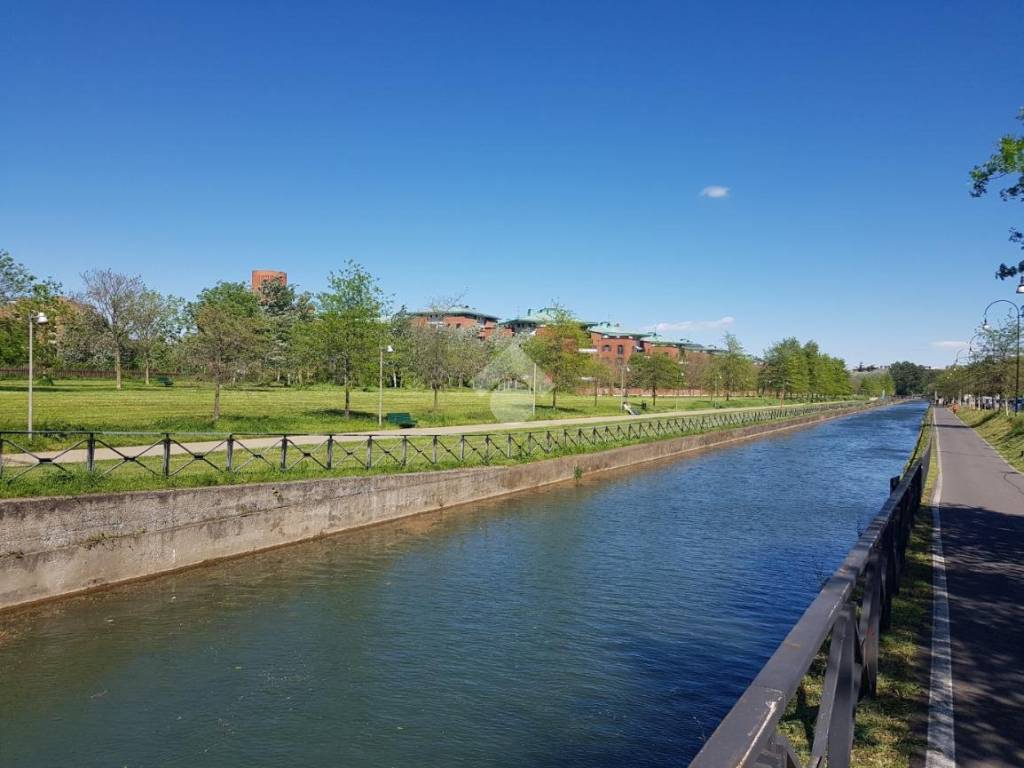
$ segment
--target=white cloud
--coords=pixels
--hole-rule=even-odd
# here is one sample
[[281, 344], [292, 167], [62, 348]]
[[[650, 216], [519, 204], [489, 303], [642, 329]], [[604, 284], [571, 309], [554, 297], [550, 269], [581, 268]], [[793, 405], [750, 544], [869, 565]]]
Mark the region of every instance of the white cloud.
[[731, 316], [724, 316], [716, 320], [689, 320], [674, 322], [662, 322], [647, 326], [643, 329], [660, 333], [673, 333], [708, 330], [720, 330], [732, 326], [735, 322], [735, 318]]
[[704, 187], [700, 192], [700, 196], [718, 199], [728, 197], [730, 191], [730, 187], [715, 185]]
[[933, 341], [930, 343], [932, 347], [947, 349], [956, 349], [969, 346], [967, 341], [949, 340], [941, 340], [939, 341]]

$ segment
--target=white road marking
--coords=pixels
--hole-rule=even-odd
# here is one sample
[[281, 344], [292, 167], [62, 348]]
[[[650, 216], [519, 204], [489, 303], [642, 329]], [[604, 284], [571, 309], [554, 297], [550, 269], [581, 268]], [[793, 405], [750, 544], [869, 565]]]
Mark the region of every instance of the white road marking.
[[941, 535], [942, 458], [939, 446], [939, 430], [933, 419], [938, 472], [932, 500], [933, 529], [932, 542], [933, 572], [933, 628], [931, 648], [931, 668], [929, 702], [928, 745], [925, 760], [925, 768], [955, 768], [955, 746], [954, 713], [949, 612], [946, 574]]

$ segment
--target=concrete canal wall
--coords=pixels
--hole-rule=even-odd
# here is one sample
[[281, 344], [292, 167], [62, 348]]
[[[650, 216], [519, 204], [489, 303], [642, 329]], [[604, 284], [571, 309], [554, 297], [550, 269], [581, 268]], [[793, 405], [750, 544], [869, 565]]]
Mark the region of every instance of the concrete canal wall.
[[587, 475], [821, 422], [863, 409], [859, 405], [846, 410], [729, 430], [664, 440], [518, 465], [171, 490], [0, 500], [0, 610], [112, 584], [155, 575], [387, 521], [575, 479], [577, 471]]

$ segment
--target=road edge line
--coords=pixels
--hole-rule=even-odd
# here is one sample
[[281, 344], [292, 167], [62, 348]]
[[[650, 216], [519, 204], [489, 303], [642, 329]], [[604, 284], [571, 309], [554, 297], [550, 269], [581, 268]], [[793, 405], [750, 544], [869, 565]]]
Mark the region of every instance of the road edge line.
[[933, 423], [938, 475], [931, 502], [933, 527], [932, 540], [933, 586], [933, 618], [931, 648], [931, 667], [929, 695], [928, 744], [925, 760], [925, 768], [955, 768], [955, 731], [949, 610], [945, 562], [942, 543], [940, 510], [942, 501], [942, 456], [940, 448], [938, 423], [933, 418]]

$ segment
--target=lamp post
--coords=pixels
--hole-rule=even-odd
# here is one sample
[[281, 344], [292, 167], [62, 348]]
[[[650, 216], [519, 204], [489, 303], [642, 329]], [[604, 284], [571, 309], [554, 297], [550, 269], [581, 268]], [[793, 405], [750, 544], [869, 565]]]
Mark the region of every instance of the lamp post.
[[33, 392], [34, 370], [34, 329], [35, 325], [44, 325], [49, 322], [46, 314], [40, 311], [28, 317], [29, 329], [28, 370], [28, 400], [27, 423], [27, 430], [30, 440], [33, 432]]
[[[1015, 382], [1014, 413], [1018, 413], [1021, 395], [1020, 390], [1021, 336], [1021, 321], [1024, 316], [1024, 307], [1004, 299], [997, 299], [989, 304], [986, 308], [983, 317], [982, 329], [986, 331], [992, 330], [987, 320], [987, 312], [993, 306], [1000, 303], [1005, 303], [1012, 306], [1016, 321], [1016, 365]], [[1017, 293], [1024, 294], [1024, 277], [1017, 289]]]
[[378, 426], [381, 427], [383, 423], [383, 379], [384, 357], [385, 350], [389, 354], [394, 352], [392, 345], [379, 346], [379, 376], [378, 399]]

